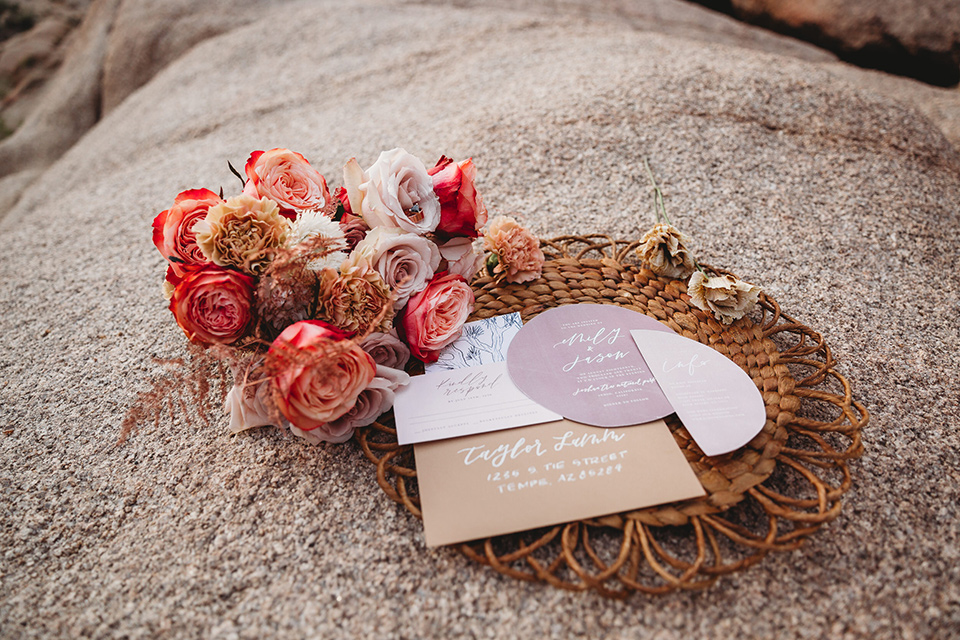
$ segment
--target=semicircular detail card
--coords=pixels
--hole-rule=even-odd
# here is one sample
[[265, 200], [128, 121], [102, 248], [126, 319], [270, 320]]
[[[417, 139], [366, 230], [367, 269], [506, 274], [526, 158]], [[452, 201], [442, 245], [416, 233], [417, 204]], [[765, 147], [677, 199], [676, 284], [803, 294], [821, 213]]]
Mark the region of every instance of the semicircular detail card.
[[585, 424], [606, 427], [621, 427], [652, 421], [674, 413], [672, 408], [630, 336], [630, 330], [641, 329], [674, 335], [670, 328], [641, 313], [613, 305], [577, 304], [550, 309], [535, 317], [520, 330], [510, 344], [507, 355], [508, 372], [513, 383], [533, 401], [571, 420]]
[[669, 335], [654, 331], [634, 330], [631, 334], [636, 344], [684, 426], [704, 453], [713, 456], [731, 452], [745, 445], [761, 431], [766, 421], [766, 412], [762, 396], [750, 376], [733, 361], [706, 345], [674, 333]]

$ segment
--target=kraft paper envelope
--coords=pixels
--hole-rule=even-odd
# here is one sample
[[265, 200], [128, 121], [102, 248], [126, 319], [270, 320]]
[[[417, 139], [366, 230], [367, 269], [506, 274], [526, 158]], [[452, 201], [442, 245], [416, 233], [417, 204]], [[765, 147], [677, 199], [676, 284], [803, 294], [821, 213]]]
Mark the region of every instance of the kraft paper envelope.
[[414, 446], [427, 547], [439, 546], [697, 497], [705, 493], [663, 420], [614, 429], [589, 426], [566, 420], [561, 421], [420, 444]]

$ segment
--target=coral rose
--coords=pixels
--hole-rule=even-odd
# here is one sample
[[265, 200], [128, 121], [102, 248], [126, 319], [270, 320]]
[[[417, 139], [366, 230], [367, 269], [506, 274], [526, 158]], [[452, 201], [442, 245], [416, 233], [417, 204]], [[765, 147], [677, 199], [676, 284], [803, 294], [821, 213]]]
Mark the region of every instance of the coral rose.
[[462, 327], [473, 310], [475, 301], [473, 291], [462, 276], [443, 272], [435, 276], [425, 289], [411, 299], [407, 306], [402, 322], [408, 343], [414, 356], [425, 362], [435, 362], [438, 358], [439, 350], [451, 343], [460, 335]]
[[441, 218], [435, 232], [442, 238], [458, 237], [477, 238], [480, 230], [486, 223], [488, 215], [481, 198], [475, 187], [476, 169], [470, 158], [458, 164], [443, 155], [436, 165], [427, 172], [433, 179], [433, 185], [441, 206]]
[[703, 311], [712, 312], [717, 320], [725, 324], [729, 324], [742, 317], [754, 307], [757, 302], [761, 290], [758, 286], [742, 281], [732, 275], [721, 275], [708, 277], [700, 271], [695, 271], [691, 277], [687, 286], [687, 290], [691, 303]]
[[506, 216], [498, 216], [491, 224], [484, 237], [484, 248], [498, 255], [491, 273], [498, 278], [504, 278], [507, 282], [521, 283], [537, 279], [541, 273], [545, 258], [538, 241], [531, 233], [520, 225], [514, 218]]
[[246, 336], [252, 325], [252, 310], [255, 281], [248, 275], [210, 265], [188, 273], [178, 280], [174, 287], [169, 306], [178, 324], [191, 341], [202, 345], [219, 344], [231, 344]]
[[421, 160], [400, 148], [382, 152], [375, 163], [362, 175], [363, 182], [355, 185], [350, 182], [356, 179], [355, 172], [345, 171], [344, 177], [352, 212], [360, 215], [371, 228], [383, 226], [422, 235], [434, 231], [440, 222], [440, 203], [433, 189], [433, 182]]
[[298, 429], [305, 431], [321, 429], [320, 438], [327, 441], [341, 441], [342, 433], [323, 433], [323, 426], [345, 414], [355, 405], [359, 395], [375, 377], [376, 365], [371, 357], [344, 332], [322, 321], [308, 320], [295, 323], [286, 328], [272, 344], [267, 354], [267, 368], [272, 373], [273, 397], [278, 409]]
[[218, 195], [206, 189], [196, 189], [181, 192], [176, 198], [173, 206], [157, 215], [153, 223], [153, 242], [162, 255], [170, 262], [175, 272], [181, 276], [183, 272], [181, 265], [201, 265], [210, 263], [208, 259], [203, 253], [197, 244], [193, 226], [207, 215], [209, 208], [223, 202]]
[[324, 177], [301, 155], [288, 149], [279, 148], [266, 151], [253, 151], [244, 167], [248, 179], [244, 187], [243, 193], [256, 198], [268, 198], [278, 203], [283, 216], [293, 219], [299, 211], [319, 211], [324, 209], [330, 200], [330, 194]]

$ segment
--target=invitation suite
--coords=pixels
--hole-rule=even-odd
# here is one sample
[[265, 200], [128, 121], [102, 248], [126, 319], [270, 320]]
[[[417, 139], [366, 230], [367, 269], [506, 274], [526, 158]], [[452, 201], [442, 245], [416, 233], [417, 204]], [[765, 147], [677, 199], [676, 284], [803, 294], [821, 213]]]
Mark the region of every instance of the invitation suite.
[[766, 412], [762, 396], [750, 376], [734, 362], [706, 345], [673, 333], [668, 335], [661, 332], [634, 329], [630, 333], [651, 369], [660, 387], [684, 425], [699, 447], [708, 455], [713, 456], [731, 452], [745, 445], [762, 430], [766, 420]]
[[507, 348], [515, 336], [524, 326], [519, 313], [512, 313], [467, 323], [463, 326], [462, 333], [458, 339], [443, 349], [439, 355], [437, 362], [425, 364], [425, 373], [431, 373], [437, 371], [457, 369], [472, 366], [506, 361]]
[[531, 399], [571, 420], [591, 425], [610, 427], [633, 425], [661, 418], [674, 412], [629, 334], [630, 330], [641, 329], [672, 335], [673, 331], [656, 320], [637, 312], [611, 305], [579, 304], [559, 307], [545, 311], [526, 324], [513, 339], [507, 352], [508, 371], [513, 382]]
[[397, 391], [394, 409], [399, 444], [410, 444], [559, 420], [561, 416], [532, 401], [513, 384], [507, 372], [505, 362], [508, 345], [523, 326], [519, 312], [466, 323], [460, 338], [443, 349], [437, 362], [425, 366], [426, 375], [413, 377], [409, 385]]
[[397, 391], [394, 403], [394, 412], [399, 444], [410, 444], [516, 427], [557, 420], [562, 417], [532, 401], [512, 383], [504, 361], [452, 370], [443, 370], [412, 377], [409, 384]]
[[551, 423], [422, 444], [414, 448], [427, 546], [433, 547], [630, 510], [704, 495], [703, 489], [663, 420], [617, 429], [604, 429], [562, 420]]

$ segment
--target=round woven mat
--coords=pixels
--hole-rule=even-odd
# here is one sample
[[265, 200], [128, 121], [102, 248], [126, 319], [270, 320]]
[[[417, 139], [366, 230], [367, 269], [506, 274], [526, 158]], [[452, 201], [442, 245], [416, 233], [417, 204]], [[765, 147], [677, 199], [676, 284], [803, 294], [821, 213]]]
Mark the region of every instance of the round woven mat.
[[[763, 395], [767, 417], [763, 430], [744, 448], [723, 456], [706, 457], [674, 415], [665, 420], [706, 492], [705, 497], [459, 545], [468, 557], [518, 579], [541, 580], [562, 588], [576, 590], [594, 589], [607, 596], [622, 597], [633, 591], [656, 593], [710, 586], [720, 575], [749, 567], [770, 551], [794, 549], [823, 524], [840, 514], [840, 498], [852, 485], [846, 461], [862, 453], [860, 431], [868, 422], [867, 410], [853, 399], [848, 382], [834, 370], [831, 352], [819, 334], [783, 314], [774, 300], [761, 294], [759, 311], [726, 327], [689, 303], [684, 282], [661, 277], [635, 263], [636, 242], [616, 241], [601, 235], [561, 237], [541, 242], [547, 259], [541, 279], [527, 284], [498, 284], [484, 276], [473, 283], [477, 303], [472, 320], [519, 311], [525, 322], [546, 309], [567, 304], [591, 303], [621, 305], [655, 318], [678, 333], [708, 345], [733, 360], [750, 375]], [[367, 458], [376, 465], [378, 483], [389, 497], [420, 517], [412, 446], [399, 446], [390, 413], [355, 435]]]

